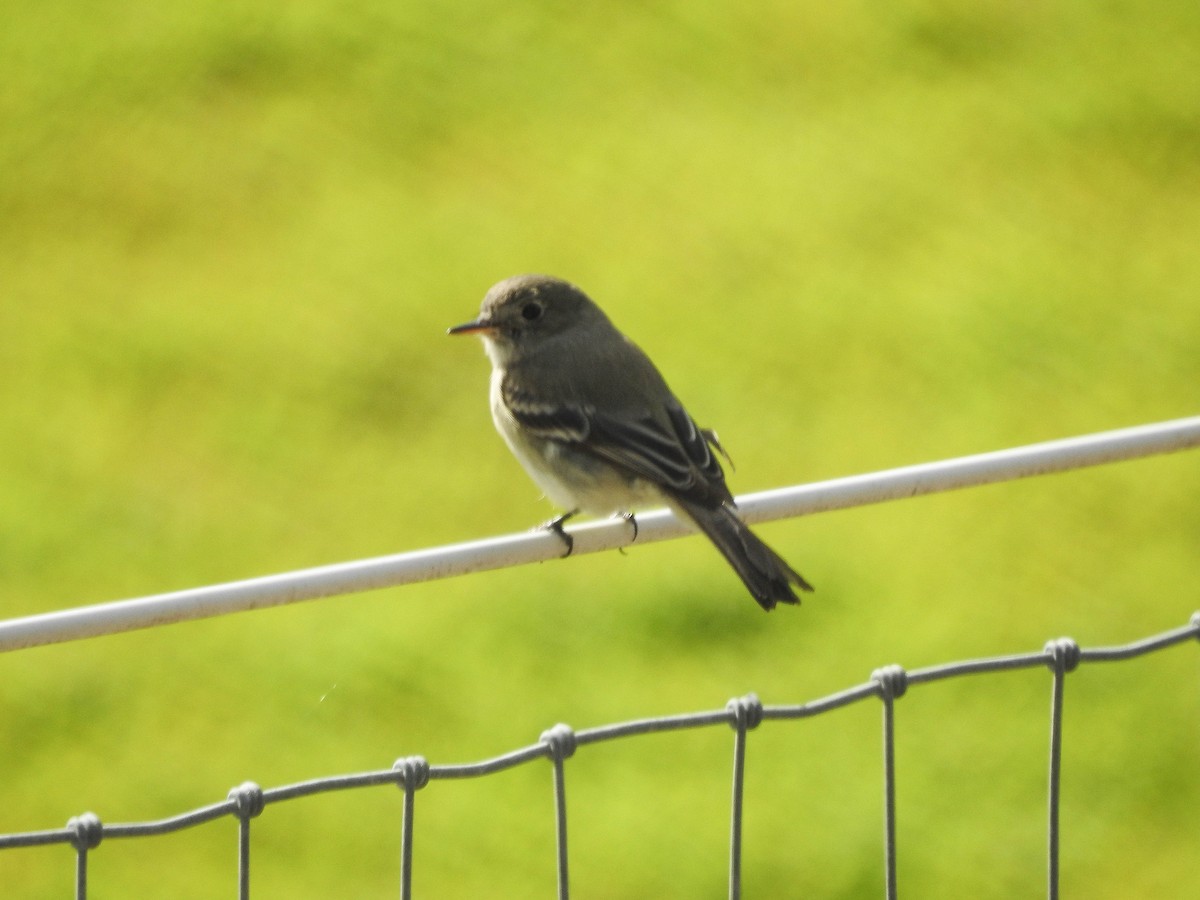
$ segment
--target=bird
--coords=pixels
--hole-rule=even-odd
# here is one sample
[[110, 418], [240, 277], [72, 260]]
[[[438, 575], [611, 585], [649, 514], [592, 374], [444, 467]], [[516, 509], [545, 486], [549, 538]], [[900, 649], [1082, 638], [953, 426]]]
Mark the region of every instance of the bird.
[[634, 509], [664, 504], [709, 538], [763, 609], [800, 602], [795, 590], [812, 591], [812, 586], [747, 526], [736, 507], [717, 454], [725, 455], [714, 431], [698, 427], [647, 355], [615, 326], [597, 304], [572, 283], [549, 275], [525, 274], [504, 279], [487, 290], [477, 318], [448, 329], [450, 335], [479, 335], [492, 368], [489, 396], [494, 426], [532, 479], [563, 513], [546, 524], [566, 542], [568, 556], [573, 543], [562, 525], [579, 512], [598, 516], [623, 515], [635, 525]]

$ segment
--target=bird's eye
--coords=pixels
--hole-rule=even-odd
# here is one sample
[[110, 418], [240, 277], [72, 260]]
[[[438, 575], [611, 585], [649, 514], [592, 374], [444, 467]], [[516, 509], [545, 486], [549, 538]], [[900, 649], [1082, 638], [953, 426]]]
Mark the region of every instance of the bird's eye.
[[521, 309], [521, 314], [524, 319], [528, 321], [533, 321], [537, 319], [542, 315], [543, 309], [542, 304], [535, 301], [530, 301], [523, 305]]

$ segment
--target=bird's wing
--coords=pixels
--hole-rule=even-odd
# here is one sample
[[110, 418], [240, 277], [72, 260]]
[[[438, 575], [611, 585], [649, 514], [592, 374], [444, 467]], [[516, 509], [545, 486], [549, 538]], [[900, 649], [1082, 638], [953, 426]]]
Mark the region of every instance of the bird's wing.
[[503, 401], [514, 419], [523, 427], [539, 437], [567, 444], [603, 459], [620, 469], [685, 498], [708, 505], [731, 501], [720, 464], [711, 448], [721, 449], [713, 432], [699, 428], [679, 403], [672, 398], [657, 416], [652, 413], [618, 416], [600, 412], [591, 406], [568, 401], [548, 402], [507, 384], [503, 387]]
[[581, 444], [587, 441], [591, 430], [591, 423], [587, 407], [567, 401], [550, 401], [515, 386], [507, 378], [502, 385], [501, 396], [504, 405], [515, 421], [533, 436], [569, 444]]

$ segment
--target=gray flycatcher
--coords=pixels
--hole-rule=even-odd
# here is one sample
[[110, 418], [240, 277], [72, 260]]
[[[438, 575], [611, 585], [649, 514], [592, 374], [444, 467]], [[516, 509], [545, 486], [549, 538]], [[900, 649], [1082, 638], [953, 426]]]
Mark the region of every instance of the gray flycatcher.
[[722, 553], [762, 608], [769, 611], [778, 603], [800, 603], [791, 586], [810, 592], [813, 587], [749, 529], [738, 513], [714, 450], [724, 453], [713, 432], [697, 427], [650, 360], [580, 289], [564, 281], [543, 275], [520, 275], [499, 282], [487, 292], [477, 319], [448, 329], [450, 334], [478, 333], [493, 367], [489, 400], [496, 428], [534, 481], [565, 513], [547, 524], [572, 548], [562, 523], [578, 512], [631, 517], [634, 508], [664, 504], [702, 531]]

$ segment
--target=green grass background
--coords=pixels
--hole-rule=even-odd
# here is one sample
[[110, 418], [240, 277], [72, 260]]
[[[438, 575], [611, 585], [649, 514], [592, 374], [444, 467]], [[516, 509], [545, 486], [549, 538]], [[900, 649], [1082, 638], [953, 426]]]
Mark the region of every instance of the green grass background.
[[[551, 513], [490, 429], [483, 354], [443, 329], [472, 316], [488, 285], [517, 271], [550, 271], [582, 284], [654, 358], [701, 424], [717, 427], [737, 463], [737, 493], [1197, 413], [1200, 358], [1200, 10], [1194, 2], [615, 3], [93, 2], [9, 0], [0, 48], [0, 615], [15, 616], [522, 530]], [[753, 689], [767, 702], [800, 702], [865, 680], [873, 668], [1030, 650], [1063, 633], [1087, 645], [1116, 643], [1185, 623], [1196, 607], [1199, 461], [1184, 454], [765, 526], [760, 532], [818, 587], [802, 608], [762, 615], [709, 545], [696, 539], [0, 656], [0, 832], [55, 827], [88, 808], [110, 823], [161, 817], [215, 801], [246, 778], [267, 786], [387, 765], [413, 752], [440, 763], [476, 760], [534, 741], [544, 728], [710, 708]], [[1048, 674], [1029, 671], [916, 688], [898, 704], [900, 888], [914, 897], [1031, 897], [1043, 892]], [[1200, 658], [1187, 647], [1113, 667], [1085, 667], [1067, 682], [1062, 874], [1070, 896], [1105, 898], [1196, 895]], [[731, 733], [715, 729], [586, 748], [568, 764], [573, 890], [579, 898], [723, 897]], [[807, 722], [763, 726], [749, 743], [744, 879], [747, 897], [877, 897], [882, 891], [879, 709], [870, 702]], [[549, 766], [538, 764], [479, 782], [436, 782], [419, 795], [414, 887], [421, 897], [546, 897], [554, 882]], [[253, 826], [255, 898], [395, 896], [401, 793], [381, 788], [271, 807]], [[166, 839], [103, 843], [90, 863], [94, 897], [203, 898], [234, 890], [235, 826], [230, 819]], [[73, 853], [57, 847], [0, 854], [5, 897], [66, 896]]]

